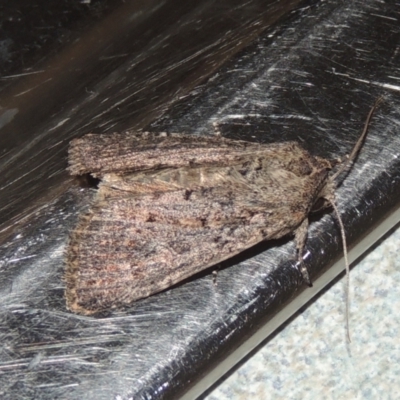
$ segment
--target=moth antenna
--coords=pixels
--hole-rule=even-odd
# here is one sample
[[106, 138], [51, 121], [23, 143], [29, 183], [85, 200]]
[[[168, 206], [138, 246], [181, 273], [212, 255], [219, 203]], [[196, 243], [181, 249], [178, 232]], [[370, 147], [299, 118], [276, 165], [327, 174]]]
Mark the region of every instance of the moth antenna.
[[345, 231], [344, 226], [337, 207], [335, 203], [334, 199], [326, 199], [329, 201], [331, 205], [334, 210], [337, 220], [338, 220], [341, 234], [343, 249], [345, 263], [346, 275], [346, 287], [345, 291], [346, 307], [346, 329], [347, 335], [349, 342], [351, 342], [349, 320], [350, 309], [349, 311], [350, 299], [350, 268], [348, 259], [347, 246]]
[[341, 173], [347, 169], [354, 160], [358, 153], [362, 145], [368, 130], [371, 119], [374, 112], [379, 105], [384, 99], [381, 95], [375, 102], [369, 112], [361, 135], [357, 141], [351, 153], [336, 172], [331, 176], [334, 181]]

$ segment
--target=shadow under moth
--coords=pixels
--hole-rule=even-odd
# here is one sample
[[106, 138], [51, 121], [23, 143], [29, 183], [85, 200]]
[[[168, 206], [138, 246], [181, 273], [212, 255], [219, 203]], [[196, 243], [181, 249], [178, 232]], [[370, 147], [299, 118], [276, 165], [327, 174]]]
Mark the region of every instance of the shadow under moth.
[[[316, 208], [332, 206], [336, 212], [342, 233], [347, 274], [349, 269], [343, 225], [335, 204], [335, 191], [339, 174], [349, 169], [363, 142], [372, 114], [380, 98], [369, 112], [364, 129], [351, 154], [343, 161], [332, 161], [312, 155], [295, 142], [264, 144], [232, 140], [221, 137], [198, 137], [182, 134], [129, 133], [89, 134], [71, 141], [69, 151], [69, 172], [73, 175], [90, 174], [100, 180], [98, 191], [88, 212], [81, 215], [70, 237], [66, 259], [66, 294], [67, 306], [71, 311], [87, 315], [109, 309], [123, 306], [161, 291], [262, 241], [294, 235], [299, 258], [301, 262], [307, 235], [309, 213]], [[305, 265], [300, 262], [300, 270], [306, 282], [311, 284]]]

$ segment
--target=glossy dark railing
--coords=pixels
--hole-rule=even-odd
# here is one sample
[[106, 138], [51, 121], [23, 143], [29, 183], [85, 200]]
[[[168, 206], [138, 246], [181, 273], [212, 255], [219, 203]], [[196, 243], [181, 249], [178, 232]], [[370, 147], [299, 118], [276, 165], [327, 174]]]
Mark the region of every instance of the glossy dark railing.
[[3, 11], [0, 140], [0, 335], [3, 344], [0, 360], [0, 398], [80, 399], [157, 399], [198, 396], [344, 269], [338, 224], [329, 212], [312, 217], [305, 259], [314, 283], [313, 289], [304, 285], [295, 263], [295, 248], [290, 239], [261, 244], [222, 265], [215, 285], [209, 271], [165, 292], [137, 302], [130, 309], [99, 317], [81, 317], [66, 311], [63, 293], [64, 251], [69, 232], [81, 210], [86, 208], [94, 190], [83, 186], [65, 173], [68, 141], [85, 133], [121, 131], [129, 128], [200, 134], [213, 134], [215, 122], [224, 136], [267, 143], [294, 140], [315, 155], [331, 159], [348, 154], [359, 135], [368, 112], [376, 98], [383, 94], [385, 101], [375, 113], [364, 147], [336, 196], [346, 229], [351, 261], [359, 256], [386, 231], [398, 222], [399, 182], [399, 79], [400, 7], [393, 2], [363, 1], [308, 2], [290, 1], [203, 1], [198, 3], [170, 1], [60, 3], [36, 2], [36, 8], [21, 3]]

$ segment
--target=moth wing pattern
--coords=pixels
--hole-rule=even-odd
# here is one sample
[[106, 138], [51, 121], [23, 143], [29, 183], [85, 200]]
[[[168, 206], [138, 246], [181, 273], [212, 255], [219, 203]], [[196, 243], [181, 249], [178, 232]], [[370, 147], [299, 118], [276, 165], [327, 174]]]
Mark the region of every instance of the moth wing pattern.
[[[102, 180], [90, 211], [82, 216], [71, 235], [67, 253], [66, 294], [68, 309], [83, 314], [90, 314], [103, 310], [128, 305], [134, 301], [161, 291], [198, 272], [229, 258], [264, 240], [279, 238], [296, 232], [306, 219], [316, 198], [326, 182], [330, 165], [326, 160], [313, 157], [294, 142], [269, 145], [246, 144], [252, 151], [248, 153], [242, 149], [238, 154], [231, 156], [243, 143], [227, 139], [223, 140], [225, 148], [234, 149], [224, 157], [220, 155], [217, 163], [208, 153], [207, 138], [199, 140], [198, 148], [190, 135], [178, 135], [171, 138], [162, 137], [161, 141], [152, 145], [144, 139], [143, 148], [138, 135], [135, 148], [123, 149], [124, 153], [140, 154], [143, 158], [149, 153], [158, 152], [158, 158], [149, 166], [137, 163], [139, 172], [135, 172], [135, 166], [130, 159], [128, 167], [118, 166], [116, 171], [103, 162], [102, 169], [94, 172], [101, 175]], [[70, 152], [70, 171], [81, 171], [83, 155], [77, 162], [75, 143]], [[98, 147], [95, 154], [105, 154]], [[159, 147], [172, 149], [163, 152]], [[175, 166], [173, 159], [181, 160]], [[288, 151], [292, 158], [287, 159]]]
[[112, 173], [125, 174], [130, 172], [154, 169], [213, 165], [221, 165], [239, 162], [247, 157], [261, 155], [277, 166], [287, 164], [287, 155], [291, 156], [293, 167], [295, 167], [296, 161], [303, 158], [305, 151], [295, 142], [275, 143], [267, 145], [215, 136], [199, 136], [175, 133], [153, 133], [147, 132], [137, 133], [128, 131], [123, 133], [100, 134], [89, 134], [71, 141], [69, 149], [69, 165], [68, 169], [71, 175], [81, 175], [87, 173], [101, 177], [106, 173]]

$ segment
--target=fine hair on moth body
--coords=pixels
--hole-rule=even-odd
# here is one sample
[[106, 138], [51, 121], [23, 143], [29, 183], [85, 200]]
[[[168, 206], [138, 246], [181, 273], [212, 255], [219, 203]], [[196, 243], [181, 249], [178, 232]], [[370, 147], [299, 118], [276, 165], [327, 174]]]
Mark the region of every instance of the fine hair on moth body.
[[126, 306], [137, 300], [159, 292], [262, 241], [294, 235], [301, 273], [306, 283], [311, 284], [308, 272], [302, 261], [308, 228], [308, 216], [323, 200], [324, 206], [331, 205], [336, 213], [342, 236], [347, 275], [349, 267], [344, 229], [335, 201], [335, 191], [339, 175], [350, 168], [362, 145], [373, 112], [382, 99], [378, 99], [369, 112], [363, 131], [349, 156], [333, 171], [337, 163], [311, 154], [295, 142], [262, 144], [213, 136], [201, 137], [184, 134], [161, 134], [146, 132], [130, 132], [107, 134], [89, 134], [71, 141], [69, 151], [69, 172], [73, 175], [90, 174], [101, 182], [89, 210], [80, 216], [76, 226], [71, 233], [66, 255], [66, 305], [71, 311], [87, 315], [114, 308]]

